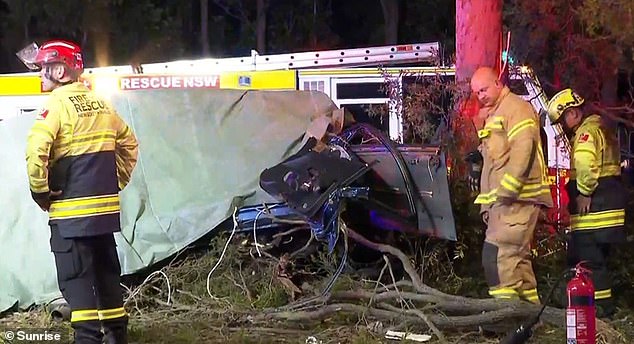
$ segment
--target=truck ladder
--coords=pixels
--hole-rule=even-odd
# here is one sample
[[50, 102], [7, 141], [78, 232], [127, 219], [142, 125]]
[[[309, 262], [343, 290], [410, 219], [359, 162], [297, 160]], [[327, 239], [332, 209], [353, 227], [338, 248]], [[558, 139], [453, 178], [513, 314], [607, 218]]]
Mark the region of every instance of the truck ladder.
[[191, 60], [185, 60], [161, 63], [152, 63], [135, 66], [128, 65], [90, 68], [84, 71], [89, 74], [132, 74], [141, 73], [150, 74], [211, 73], [229, 71], [266, 71], [311, 68], [372, 66], [397, 63], [430, 63], [436, 60], [440, 46], [438, 42], [431, 43], [420, 43], [359, 48], [291, 53], [283, 54], [259, 55], [256, 51], [252, 50], [251, 56], [243, 57], [217, 58], [210, 58]]

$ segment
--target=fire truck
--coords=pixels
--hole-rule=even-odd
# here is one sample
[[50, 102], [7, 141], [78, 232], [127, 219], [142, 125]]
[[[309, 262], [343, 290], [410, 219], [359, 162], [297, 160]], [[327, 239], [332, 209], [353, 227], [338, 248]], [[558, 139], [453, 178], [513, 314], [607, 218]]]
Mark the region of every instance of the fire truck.
[[[312, 90], [326, 93], [338, 107], [346, 109], [359, 121], [373, 121], [367, 114], [367, 107], [374, 105], [388, 105], [388, 120], [383, 123], [376, 123], [395, 143], [403, 143], [403, 108], [399, 106], [403, 93], [385, 92], [386, 80], [403, 90], [414, 78], [440, 76], [449, 80], [455, 78], [455, 67], [438, 64], [439, 42], [433, 42], [359, 48], [262, 55], [253, 50], [250, 56], [222, 58], [206, 58], [155, 63], [87, 68], [81, 78], [95, 91], [108, 95], [118, 92], [172, 88], [184, 89], [189, 88], [263, 90]], [[511, 66], [508, 81], [509, 87], [517, 94], [531, 103], [539, 115], [545, 138], [544, 143], [555, 203], [560, 207], [565, 206], [563, 187], [567, 181], [570, 164], [570, 145], [559, 126], [552, 126], [544, 112], [547, 99], [536, 76], [528, 66]], [[0, 121], [36, 110], [46, 98], [46, 93], [42, 91], [39, 76], [35, 73], [0, 74]]]
[[[208, 58], [136, 65], [128, 65], [86, 68], [82, 79], [97, 91], [107, 94], [132, 90], [142, 90], [166, 88], [276, 89], [318, 90], [329, 95], [336, 105], [361, 116], [362, 108], [372, 105], [397, 103], [394, 94], [388, 96], [384, 90], [387, 78], [402, 89], [418, 78], [428, 76], [441, 76], [451, 80], [455, 75], [455, 68], [451, 66], [438, 66], [439, 42], [347, 49], [305, 52], [271, 55], [260, 55], [254, 50], [249, 57]], [[0, 75], [0, 120], [20, 115], [33, 110], [40, 106], [46, 95], [41, 89], [38, 73], [15, 73]], [[547, 100], [536, 77], [527, 66], [513, 66], [510, 75], [509, 85], [512, 90], [530, 102], [538, 112], [544, 109]], [[389, 110], [389, 121], [382, 127], [394, 141], [402, 142], [403, 134], [402, 109], [393, 105]], [[555, 139], [561, 131], [547, 123], [542, 123], [548, 137], [550, 167], [557, 167], [555, 146], [566, 150], [564, 142], [556, 144]], [[559, 167], [564, 168], [569, 165], [564, 156], [556, 156], [560, 161]]]

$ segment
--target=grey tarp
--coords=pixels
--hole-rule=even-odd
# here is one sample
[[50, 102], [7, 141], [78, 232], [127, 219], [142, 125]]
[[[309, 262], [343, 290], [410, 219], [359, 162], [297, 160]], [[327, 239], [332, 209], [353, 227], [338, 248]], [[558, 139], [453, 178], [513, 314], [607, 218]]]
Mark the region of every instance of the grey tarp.
[[[312, 117], [322, 114], [329, 115], [336, 107], [324, 93], [301, 91], [255, 91], [191, 89], [177, 90], [127, 91], [113, 96], [112, 101], [118, 111], [135, 132], [139, 141], [139, 160], [129, 185], [122, 193], [122, 232], [117, 239], [124, 274], [134, 273], [171, 255], [212, 230], [231, 215], [235, 206], [256, 204], [271, 199], [258, 187], [259, 172], [282, 160], [285, 155], [295, 150]], [[27, 133], [35, 117], [30, 115], [0, 122], [0, 312], [17, 304], [20, 308], [49, 301], [59, 296], [55, 275], [54, 260], [49, 248], [49, 233], [46, 214], [40, 210], [30, 198], [24, 156]]]

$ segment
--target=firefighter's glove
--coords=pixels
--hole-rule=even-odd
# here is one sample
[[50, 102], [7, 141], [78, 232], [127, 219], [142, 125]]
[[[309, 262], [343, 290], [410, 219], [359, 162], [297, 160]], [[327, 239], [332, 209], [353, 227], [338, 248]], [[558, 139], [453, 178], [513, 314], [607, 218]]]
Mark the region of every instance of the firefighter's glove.
[[37, 193], [31, 192], [32, 197], [33, 199], [43, 211], [48, 211], [50, 207], [51, 203], [51, 197], [56, 197], [62, 194], [62, 191], [51, 191], [49, 192]]
[[576, 197], [576, 201], [577, 207], [579, 214], [583, 216], [584, 215], [588, 214], [590, 211], [591, 201], [591, 197], [580, 194]]
[[480, 188], [480, 183], [483, 161], [483, 157], [479, 151], [472, 151], [464, 158], [468, 165], [468, 173], [467, 180], [469, 188], [473, 192], [479, 192]]

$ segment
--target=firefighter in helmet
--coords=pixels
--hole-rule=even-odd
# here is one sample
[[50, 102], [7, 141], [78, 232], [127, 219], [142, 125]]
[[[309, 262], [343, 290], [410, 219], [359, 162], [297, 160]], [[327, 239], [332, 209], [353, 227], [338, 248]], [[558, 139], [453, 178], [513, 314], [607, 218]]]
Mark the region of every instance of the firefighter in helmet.
[[39, 46], [33, 43], [16, 54], [30, 70], [39, 70], [43, 91], [50, 91], [50, 95], [37, 116], [27, 138], [26, 163], [31, 194], [33, 199], [42, 210], [48, 212], [51, 233], [50, 248], [54, 255], [59, 289], [71, 308], [71, 324], [75, 332], [75, 343], [102, 343], [104, 336], [106, 343], [127, 343], [127, 314], [124, 308], [120, 279], [121, 270], [114, 234], [120, 231], [119, 207], [119, 192], [129, 181], [137, 160], [137, 140], [131, 130], [107, 101], [94, 93], [78, 80], [83, 71], [82, 51], [75, 43], [54, 39]]
[[583, 98], [569, 87], [554, 95], [547, 105], [548, 116], [552, 123], [559, 123], [571, 142], [572, 147], [571, 162], [571, 179], [567, 186], [567, 191], [569, 196], [570, 230], [568, 237], [568, 263], [571, 268], [581, 261], [588, 261], [592, 270], [598, 316], [610, 317], [616, 310], [612, 297], [611, 282], [607, 264], [607, 260], [613, 245], [626, 241], [624, 229], [626, 196], [621, 178], [620, 155], [619, 143], [615, 133], [599, 116], [590, 112]]
[[482, 217], [487, 226], [482, 252], [482, 263], [490, 294], [494, 298], [514, 299], [519, 298], [535, 303], [540, 303], [537, 288], [537, 284], [530, 258], [530, 246], [539, 217], [544, 207], [552, 207], [553, 203], [548, 182], [540, 137], [540, 121], [531, 104], [515, 94], [499, 80], [496, 71], [487, 67], [482, 67], [475, 72], [471, 79], [471, 89], [477, 96], [483, 107], [489, 109], [483, 130], [479, 130], [481, 158], [474, 158], [472, 153], [468, 159], [472, 166], [482, 161], [478, 195], [474, 203], [481, 205]]

